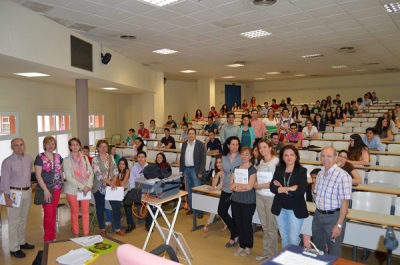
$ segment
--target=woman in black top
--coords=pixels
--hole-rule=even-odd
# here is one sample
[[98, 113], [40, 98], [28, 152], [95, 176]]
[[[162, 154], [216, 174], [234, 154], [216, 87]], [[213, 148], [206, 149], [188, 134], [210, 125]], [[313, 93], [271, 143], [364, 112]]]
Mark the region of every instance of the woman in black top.
[[322, 117], [322, 115], [318, 113], [316, 114], [315, 115], [313, 120], [313, 124], [317, 129], [319, 131], [325, 131], [326, 127], [326, 123]]
[[311, 113], [310, 114], [310, 110], [307, 104], [304, 104], [301, 111], [300, 110], [301, 117], [305, 118], [309, 117]]
[[326, 112], [325, 121], [326, 121], [326, 125], [332, 127], [338, 126], [336, 125], [338, 124], [334, 116], [333, 115], [332, 110], [328, 109]]
[[336, 120], [345, 122], [347, 119], [345, 114], [342, 108], [343, 107], [337, 106], [335, 111], [334, 116]]
[[270, 189], [275, 195], [271, 211], [276, 217], [282, 241], [282, 248], [283, 248], [290, 244], [299, 245], [300, 241], [300, 233], [304, 218], [308, 218], [308, 213], [304, 195], [307, 188], [307, 168], [301, 167], [299, 153], [296, 147], [292, 145], [286, 145], [281, 150], [279, 155], [280, 161], [279, 165], [276, 169], [270, 185]]

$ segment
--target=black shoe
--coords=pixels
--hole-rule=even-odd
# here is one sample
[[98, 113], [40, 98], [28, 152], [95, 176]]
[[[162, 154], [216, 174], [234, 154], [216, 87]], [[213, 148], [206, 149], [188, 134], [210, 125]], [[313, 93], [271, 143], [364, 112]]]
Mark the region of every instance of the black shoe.
[[133, 231], [132, 230], [136, 229], [136, 226], [134, 225], [128, 225], [126, 230], [125, 233], [129, 233]]
[[26, 254], [20, 250], [16, 251], [10, 251], [11, 256], [13, 256], [17, 258], [22, 258], [26, 257]]
[[[150, 225], [146, 224], [145, 223], [145, 227], [148, 232], [150, 229]], [[152, 231], [153, 233], [154, 228]]]
[[20, 245], [20, 249], [33, 249], [36, 247], [33, 245], [31, 245], [27, 243], [23, 244], [25, 245]]

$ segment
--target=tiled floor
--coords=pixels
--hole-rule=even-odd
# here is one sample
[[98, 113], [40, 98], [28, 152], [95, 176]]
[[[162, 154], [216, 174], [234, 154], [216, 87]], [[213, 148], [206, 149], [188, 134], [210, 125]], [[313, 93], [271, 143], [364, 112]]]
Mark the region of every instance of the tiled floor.
[[[211, 225], [208, 233], [206, 234], [199, 230], [191, 232], [192, 224], [192, 216], [186, 216], [183, 209], [179, 213], [175, 230], [182, 233], [194, 257], [191, 264], [243, 264], [250, 265], [262, 263], [254, 260], [257, 255], [261, 253], [262, 235], [262, 231], [257, 231], [254, 235], [254, 247], [251, 254], [247, 257], [234, 257], [233, 253], [235, 249], [229, 249], [224, 247], [229, 238], [228, 231], [220, 233], [221, 221]], [[40, 206], [32, 204], [29, 215], [29, 221], [27, 227], [27, 242], [36, 245], [35, 250], [26, 250], [27, 257], [23, 259], [18, 259], [10, 257], [8, 245], [8, 237], [7, 212], [4, 206], [1, 211], [2, 226], [0, 231], [1, 245], [0, 264], [15, 265], [20, 265], [31, 264], [38, 250], [43, 248], [42, 210]], [[70, 225], [69, 208], [65, 199], [61, 199], [60, 203], [65, 203], [66, 205], [60, 208], [59, 222], [60, 226], [58, 236], [58, 240], [71, 238]], [[133, 232], [123, 237], [113, 234], [108, 234], [124, 242], [129, 243], [141, 248], [143, 246], [147, 232], [143, 224], [139, 224]], [[386, 264], [386, 253], [376, 253], [372, 252], [366, 263], [371, 265]], [[162, 243], [161, 238], [156, 230], [151, 237], [147, 250], [151, 250]], [[345, 246], [343, 248], [343, 258], [351, 259], [352, 248]], [[392, 264], [400, 264], [400, 257], [393, 257]], [[92, 227], [89, 233], [94, 234], [98, 233], [98, 227]], [[208, 216], [206, 215], [199, 223], [206, 223]], [[161, 225], [165, 227], [165, 223], [159, 218]], [[187, 264], [184, 259], [179, 259], [183, 264]], [[359, 260], [361, 256], [361, 249], [358, 252]], [[171, 221], [173, 215], [168, 215]], [[123, 224], [126, 224], [124, 219]]]

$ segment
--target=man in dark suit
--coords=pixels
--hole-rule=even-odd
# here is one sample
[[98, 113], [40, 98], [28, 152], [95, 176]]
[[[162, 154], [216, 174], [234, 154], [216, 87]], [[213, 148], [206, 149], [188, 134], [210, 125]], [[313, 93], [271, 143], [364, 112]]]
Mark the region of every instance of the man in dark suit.
[[[188, 131], [188, 140], [182, 144], [180, 162], [180, 172], [182, 172], [185, 178], [188, 195], [188, 199], [190, 210], [186, 212], [187, 216], [193, 214], [192, 207], [192, 188], [201, 185], [200, 178], [205, 175], [206, 151], [204, 145], [200, 140], [196, 140], [196, 130], [191, 127]], [[197, 216], [200, 220], [203, 216], [203, 212], [199, 212]]]

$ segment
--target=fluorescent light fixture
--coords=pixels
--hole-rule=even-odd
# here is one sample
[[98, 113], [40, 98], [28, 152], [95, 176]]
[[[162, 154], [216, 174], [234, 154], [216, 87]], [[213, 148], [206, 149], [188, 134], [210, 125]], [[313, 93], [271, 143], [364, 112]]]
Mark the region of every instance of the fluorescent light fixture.
[[228, 67], [234, 67], [232, 68], [240, 67], [244, 66], [244, 64], [236, 63], [235, 64], [225, 65]]
[[155, 53], [166, 55], [169, 54], [177, 53], [177, 51], [165, 48], [163, 49], [152, 51]]
[[260, 77], [258, 78], [253, 78], [256, 80], [264, 80], [266, 78]]
[[110, 90], [110, 91], [114, 90], [118, 90], [118, 88], [108, 87], [104, 87], [106, 88], [101, 88], [105, 90]]
[[274, 75], [281, 74], [281, 72], [268, 72], [265, 74]]
[[365, 69], [356, 69], [358, 70], [353, 70], [353, 72], [364, 72], [368, 70]]
[[331, 67], [335, 69], [348, 68], [348, 65], [338, 65], [337, 66], [333, 66]]
[[163, 7], [174, 3], [181, 2], [184, 0], [139, 0], [148, 4], [154, 5], [159, 7]]
[[261, 30], [257, 30], [241, 33], [240, 35], [244, 37], [252, 39], [255, 38], [259, 38], [268, 36], [272, 34], [273, 33], [270, 33], [266, 31], [259, 29]]
[[320, 58], [325, 56], [321, 54], [308, 54], [310, 55], [306, 55], [300, 56], [303, 58]]
[[231, 78], [235, 78], [235, 76], [224, 76], [221, 78], [226, 78], [227, 79]]
[[40, 77], [49, 76], [49, 75], [41, 73], [35, 72], [28, 72], [24, 73], [15, 73], [13, 74], [18, 75], [26, 77]]
[[293, 76], [300, 77], [307, 76], [304, 74], [298, 74]]
[[400, 2], [395, 2], [397, 3], [393, 3], [384, 5], [384, 6], [386, 9], [388, 13], [393, 13], [400, 12]]
[[194, 70], [183, 70], [179, 72], [186, 73], [193, 73], [197, 71]]

